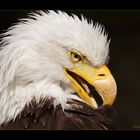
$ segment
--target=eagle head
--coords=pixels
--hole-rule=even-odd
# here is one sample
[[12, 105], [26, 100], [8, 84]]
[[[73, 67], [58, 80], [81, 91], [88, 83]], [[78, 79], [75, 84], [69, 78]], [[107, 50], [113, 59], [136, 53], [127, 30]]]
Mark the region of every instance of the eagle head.
[[13, 120], [20, 114], [26, 105], [28, 106], [33, 98], [39, 104], [40, 100], [48, 99], [47, 100], [53, 99], [52, 103], [54, 107], [60, 104], [63, 110], [72, 109], [71, 105], [68, 102], [72, 100], [76, 100], [82, 102], [84, 102], [96, 110], [100, 106], [108, 104], [108, 105], [112, 105], [116, 96], [116, 83], [111, 73], [106, 65], [109, 57], [109, 44], [110, 42], [103, 26], [97, 23], [93, 23], [93, 20], [89, 21], [82, 16], [79, 18], [75, 15], [69, 15], [60, 11], [55, 12], [53, 11], [44, 12], [46, 11], [38, 11], [40, 12], [30, 14], [28, 18], [22, 20], [18, 23], [10, 27], [4, 34], [1, 42], [0, 61], [0, 124]]

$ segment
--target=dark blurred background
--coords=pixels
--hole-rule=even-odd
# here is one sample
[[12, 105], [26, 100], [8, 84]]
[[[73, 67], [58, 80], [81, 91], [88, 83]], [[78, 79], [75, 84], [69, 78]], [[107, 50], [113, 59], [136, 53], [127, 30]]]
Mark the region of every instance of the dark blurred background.
[[[117, 82], [118, 90], [117, 98], [114, 104], [114, 108], [117, 110], [117, 115], [114, 119], [113, 123], [117, 129], [140, 129], [140, 11], [118, 10], [62, 10], [70, 14], [71, 12], [78, 15], [82, 14], [88, 18], [98, 22], [104, 25], [107, 32], [108, 32], [111, 39], [110, 48], [110, 60], [109, 67]], [[35, 10], [0, 10], [0, 33], [4, 32], [4, 31], [14, 23], [18, 21], [19, 18], [26, 18], [28, 13]]]

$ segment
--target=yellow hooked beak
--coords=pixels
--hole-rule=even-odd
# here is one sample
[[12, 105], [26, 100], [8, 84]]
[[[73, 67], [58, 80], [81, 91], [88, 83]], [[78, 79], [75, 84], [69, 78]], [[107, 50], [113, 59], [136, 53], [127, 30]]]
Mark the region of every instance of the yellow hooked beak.
[[87, 103], [94, 108], [98, 108], [99, 104], [98, 106], [96, 99], [95, 101], [94, 95], [95, 91], [93, 91], [90, 89], [94, 87], [97, 92], [100, 96], [102, 100], [102, 105], [107, 105], [105, 104], [112, 105], [116, 97], [117, 88], [116, 83], [113, 77], [108, 68], [104, 65], [102, 67], [98, 68], [93, 67], [88, 64], [82, 63], [77, 63], [74, 68], [70, 69], [64, 68], [64, 72], [71, 82], [70, 85], [79, 96], [82, 99]]

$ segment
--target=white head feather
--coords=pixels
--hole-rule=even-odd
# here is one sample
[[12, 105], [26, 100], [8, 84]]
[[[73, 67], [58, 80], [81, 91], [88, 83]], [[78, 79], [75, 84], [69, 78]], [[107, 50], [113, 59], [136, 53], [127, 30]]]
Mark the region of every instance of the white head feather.
[[38, 103], [41, 98], [46, 98], [55, 97], [54, 106], [61, 104], [63, 109], [67, 109], [69, 107], [66, 103], [68, 99], [73, 98], [79, 100], [81, 99], [77, 97], [69, 93], [75, 92], [68, 86], [69, 81], [66, 77], [63, 71], [63, 67], [74, 67], [67, 57], [66, 50], [74, 48], [84, 53], [90, 62], [95, 66], [99, 66], [105, 63], [108, 56], [108, 52], [109, 41], [107, 41], [107, 36], [104, 31], [104, 29], [100, 24], [93, 25], [93, 22], [90, 23], [82, 17], [81, 21], [76, 15], [70, 16], [60, 11], [57, 13], [53, 11], [46, 12], [40, 11], [40, 12], [32, 14], [29, 18], [25, 19], [13, 26], [9, 28], [7, 32], [3, 34], [4, 36], [2, 39], [1, 44], [2, 48], [0, 52], [0, 124], [16, 118], [16, 117], [31, 100], [35, 98]]

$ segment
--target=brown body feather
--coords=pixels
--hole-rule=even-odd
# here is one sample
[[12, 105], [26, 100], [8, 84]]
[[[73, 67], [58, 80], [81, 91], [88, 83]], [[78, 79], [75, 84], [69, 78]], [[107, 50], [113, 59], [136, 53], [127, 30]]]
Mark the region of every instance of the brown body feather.
[[6, 124], [3, 124], [0, 129], [3, 130], [11, 130], [9, 129], [15, 130], [32, 129], [36, 129], [36, 130], [40, 129], [59, 130], [66, 130], [70, 129], [74, 130], [78, 129], [81, 130], [85, 129], [87, 130], [91, 129], [102, 130], [114, 129], [112, 126], [112, 118], [115, 114], [113, 107], [109, 106], [103, 106], [96, 110], [95, 110], [86, 104], [78, 101], [70, 101], [69, 103], [73, 108], [73, 110], [69, 110], [65, 111], [62, 110], [61, 106], [57, 106], [55, 109], [52, 105], [52, 100], [48, 101], [49, 100], [43, 101], [42, 101], [38, 104], [36, 104], [34, 100], [30, 103], [30, 105], [25, 107], [25, 108], [18, 117], [17, 117], [15, 121], [12, 121]]

